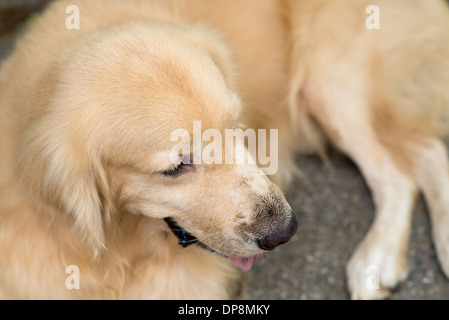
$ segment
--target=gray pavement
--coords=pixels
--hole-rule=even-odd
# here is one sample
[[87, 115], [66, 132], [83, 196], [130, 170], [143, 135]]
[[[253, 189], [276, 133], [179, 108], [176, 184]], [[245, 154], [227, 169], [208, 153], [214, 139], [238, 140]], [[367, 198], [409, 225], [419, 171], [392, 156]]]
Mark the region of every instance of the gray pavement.
[[[317, 157], [298, 157], [298, 164], [309, 179], [308, 184], [296, 180], [294, 185], [287, 193], [287, 197], [298, 218], [298, 231], [290, 242], [263, 256], [261, 260], [256, 261], [249, 276], [248, 293], [250, 299], [349, 299], [349, 294], [346, 287], [345, 266], [351, 254], [367, 232], [374, 218], [374, 209], [368, 188], [358, 170], [352, 162], [338, 152], [330, 151], [332, 167], [328, 167]], [[449, 299], [449, 282], [439, 267], [431, 240], [429, 220], [423, 199], [419, 198], [414, 212], [412, 236], [408, 253], [408, 260], [411, 270], [408, 278], [392, 295], [391, 299]]]
[[[245, 274], [248, 282], [246, 295], [250, 299], [348, 299], [349, 295], [346, 288], [345, 266], [350, 256], [367, 231], [374, 217], [374, 211], [369, 192], [359, 172], [352, 162], [337, 152], [330, 150], [331, 168], [327, 167], [318, 157], [298, 156], [298, 164], [309, 180], [308, 184], [297, 180], [286, 195], [297, 216], [299, 225], [297, 233], [290, 242], [265, 255], [254, 263], [253, 269]], [[392, 296], [392, 299], [449, 299], [449, 281], [440, 270], [431, 240], [429, 219], [423, 200], [419, 199], [415, 208], [412, 234], [408, 256], [408, 260], [411, 270], [408, 278]], [[12, 47], [11, 39], [0, 38], [0, 60], [5, 57]]]

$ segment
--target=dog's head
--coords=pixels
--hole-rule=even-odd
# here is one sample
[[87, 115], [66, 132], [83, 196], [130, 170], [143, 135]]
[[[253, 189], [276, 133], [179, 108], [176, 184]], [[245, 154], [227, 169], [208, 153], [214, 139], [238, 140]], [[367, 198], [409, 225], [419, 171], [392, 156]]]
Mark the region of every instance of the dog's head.
[[[211, 129], [225, 137], [225, 129], [236, 129], [241, 107], [235, 94], [229, 51], [214, 33], [201, 27], [174, 26], [166, 24], [131, 23], [91, 35], [67, 50], [58, 80], [47, 110], [25, 134], [19, 149], [17, 173], [24, 184], [35, 195], [71, 215], [84, 238], [97, 250], [101, 250], [105, 240], [105, 224], [113, 222], [113, 210], [126, 214], [139, 214], [158, 219], [167, 219], [171, 227], [189, 235], [191, 240], [224, 256], [232, 257], [236, 265], [244, 269], [250, 266], [252, 258], [289, 240], [296, 230], [296, 221], [281, 191], [263, 174], [256, 164], [234, 162], [219, 164], [195, 160], [195, 123], [200, 122], [201, 148], [207, 142], [214, 153], [220, 150], [235, 151], [237, 147], [248, 148], [237, 141], [229, 148], [229, 141], [204, 139], [204, 130]], [[181, 142], [172, 137], [177, 130], [186, 133], [188, 139]], [[230, 159], [236, 159], [237, 151]]]

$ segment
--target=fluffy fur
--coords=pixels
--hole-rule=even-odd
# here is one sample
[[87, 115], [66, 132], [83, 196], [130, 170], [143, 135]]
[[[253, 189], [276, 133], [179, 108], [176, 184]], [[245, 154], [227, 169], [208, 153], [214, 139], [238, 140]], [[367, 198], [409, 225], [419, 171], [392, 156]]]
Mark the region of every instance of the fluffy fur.
[[[191, 130], [193, 120], [201, 120], [204, 128], [226, 129], [239, 126], [260, 129], [280, 129], [280, 171], [272, 180], [286, 187], [296, 171], [292, 160], [296, 152], [316, 152], [324, 156], [328, 141], [351, 157], [360, 168], [372, 192], [376, 206], [376, 221], [348, 264], [347, 275], [352, 298], [368, 299], [388, 297], [389, 289], [405, 279], [407, 273], [406, 254], [414, 196], [423, 190], [431, 213], [435, 245], [443, 270], [449, 275], [449, 175], [446, 149], [438, 138], [446, 134], [449, 99], [449, 13], [443, 0], [377, 0], [381, 15], [381, 30], [367, 30], [365, 9], [373, 1], [349, 0], [334, 1], [318, 0], [209, 0], [76, 1], [81, 13], [81, 30], [65, 29], [66, 7], [74, 1], [59, 1], [52, 4], [17, 45], [15, 52], [2, 66], [0, 80], [0, 298], [227, 298], [239, 293], [238, 274], [226, 260], [195, 245], [182, 250], [161, 218], [172, 216], [207, 245], [227, 255], [247, 256], [261, 252], [253, 240], [283, 228], [291, 213], [279, 189], [254, 166], [198, 166], [192, 175], [186, 174], [175, 181], [162, 177], [160, 172], [168, 169], [169, 133], [176, 128]], [[65, 285], [67, 265], [78, 265], [81, 272], [81, 290], [68, 290]], [[380, 271], [380, 289], [366, 288], [366, 269], [374, 264]], [[253, 212], [265, 198], [274, 199], [263, 212], [278, 212], [273, 216]]]

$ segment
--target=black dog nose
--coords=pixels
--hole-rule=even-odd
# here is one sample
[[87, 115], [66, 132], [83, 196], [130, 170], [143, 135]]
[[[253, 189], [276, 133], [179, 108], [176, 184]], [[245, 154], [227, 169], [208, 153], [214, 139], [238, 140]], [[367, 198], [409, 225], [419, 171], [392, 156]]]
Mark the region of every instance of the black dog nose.
[[260, 249], [267, 250], [272, 250], [278, 246], [285, 243], [289, 241], [292, 236], [296, 233], [297, 227], [297, 221], [295, 215], [292, 215], [292, 217], [287, 225], [287, 226], [282, 227], [275, 231], [267, 235], [262, 238], [257, 240], [257, 244]]

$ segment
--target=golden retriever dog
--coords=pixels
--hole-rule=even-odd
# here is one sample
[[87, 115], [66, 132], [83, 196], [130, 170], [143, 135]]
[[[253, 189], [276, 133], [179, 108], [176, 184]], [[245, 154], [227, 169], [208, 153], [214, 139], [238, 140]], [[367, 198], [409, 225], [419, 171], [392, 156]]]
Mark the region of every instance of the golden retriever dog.
[[[414, 200], [419, 190], [425, 195], [432, 221], [434, 242], [443, 271], [449, 276], [449, 175], [446, 148], [440, 139], [447, 133], [449, 97], [449, 11], [443, 0], [244, 0], [67, 0], [53, 2], [19, 41], [14, 52], [0, 68], [0, 298], [55, 299], [137, 299], [226, 299], [242, 295], [238, 269], [249, 270], [256, 257], [288, 241], [296, 231], [296, 220], [281, 191], [297, 172], [293, 159], [296, 152], [314, 152], [324, 156], [328, 142], [349, 156], [359, 167], [373, 195], [376, 208], [376, 220], [347, 265], [348, 288], [353, 299], [385, 298], [407, 275], [406, 255]], [[230, 129], [279, 130], [279, 141], [261, 141], [278, 147], [279, 167], [275, 175], [265, 176], [262, 165], [252, 162], [224, 164], [191, 161], [195, 154], [178, 151], [179, 143], [170, 138], [177, 129], [195, 136], [195, 122], [201, 122], [201, 134], [211, 129], [223, 134]], [[368, 286], [367, 270], [379, 270], [379, 286]], [[213, 140], [217, 148], [227, 143]], [[248, 144], [235, 145], [249, 151]]]

